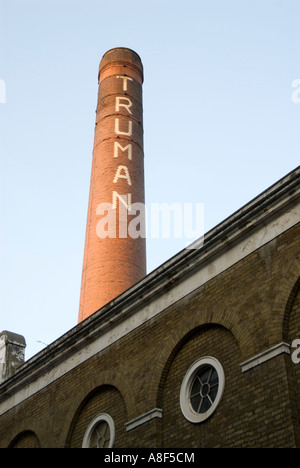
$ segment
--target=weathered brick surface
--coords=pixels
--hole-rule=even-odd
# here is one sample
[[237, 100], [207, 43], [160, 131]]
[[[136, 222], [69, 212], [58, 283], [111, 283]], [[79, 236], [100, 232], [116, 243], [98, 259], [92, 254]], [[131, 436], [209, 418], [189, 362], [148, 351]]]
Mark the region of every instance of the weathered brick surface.
[[[300, 365], [293, 364], [289, 355], [283, 354], [244, 373], [241, 370], [241, 363], [283, 341], [290, 343], [294, 338], [300, 338], [299, 279], [300, 266], [299, 251], [300, 227], [296, 226], [227, 270], [138, 328], [0, 417], [0, 447], [6, 447], [24, 430], [34, 432], [42, 447], [77, 447], [81, 445], [86, 426], [98, 414], [104, 412], [111, 414], [116, 424], [116, 447], [299, 447], [299, 419]], [[190, 424], [181, 413], [179, 402], [179, 391], [186, 371], [195, 360], [206, 355], [217, 357], [224, 369], [226, 382], [224, 395], [216, 412], [203, 424]], [[162, 408], [163, 420], [155, 419], [126, 433], [125, 423], [155, 408]], [[172, 293], [172, 284], [163, 293], [167, 295]]]

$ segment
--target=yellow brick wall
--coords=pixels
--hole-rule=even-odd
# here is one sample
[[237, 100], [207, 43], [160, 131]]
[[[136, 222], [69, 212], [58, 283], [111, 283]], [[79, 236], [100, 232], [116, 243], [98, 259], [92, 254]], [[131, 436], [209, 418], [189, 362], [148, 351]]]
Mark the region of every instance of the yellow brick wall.
[[[85, 431], [92, 418], [105, 411], [113, 417], [116, 427], [115, 447], [276, 447], [289, 447], [300, 446], [299, 437], [300, 365], [293, 364], [289, 355], [283, 354], [242, 374], [240, 364], [279, 343], [300, 337], [299, 283], [300, 269], [299, 249], [300, 230], [299, 226], [292, 229], [202, 286], [135, 330], [0, 417], [0, 447], [6, 447], [24, 430], [33, 431], [42, 447], [80, 447]], [[190, 424], [182, 415], [179, 403], [179, 392], [185, 373], [195, 360], [206, 355], [217, 357], [224, 369], [226, 382], [224, 395], [216, 412], [202, 424]], [[163, 409], [163, 418], [153, 420], [127, 432], [124, 424], [155, 408]], [[163, 293], [172, 294], [171, 284]]]

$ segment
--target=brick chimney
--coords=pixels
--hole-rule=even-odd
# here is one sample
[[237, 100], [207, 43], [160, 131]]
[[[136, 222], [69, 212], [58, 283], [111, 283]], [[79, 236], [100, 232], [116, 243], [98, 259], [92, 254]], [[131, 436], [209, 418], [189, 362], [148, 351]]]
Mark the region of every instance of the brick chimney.
[[1, 383], [11, 377], [22, 364], [24, 364], [26, 343], [24, 337], [20, 335], [8, 331], [4, 331], [0, 333], [0, 383]]
[[[99, 86], [91, 179], [82, 278], [79, 317], [79, 323], [143, 278], [146, 274], [146, 254], [144, 217], [142, 211], [136, 209], [137, 204], [144, 206], [144, 171], [142, 95], [143, 67], [140, 57], [132, 50], [124, 48], [118, 48], [108, 51], [102, 58], [99, 69]], [[130, 230], [130, 222], [133, 227], [138, 229]]]

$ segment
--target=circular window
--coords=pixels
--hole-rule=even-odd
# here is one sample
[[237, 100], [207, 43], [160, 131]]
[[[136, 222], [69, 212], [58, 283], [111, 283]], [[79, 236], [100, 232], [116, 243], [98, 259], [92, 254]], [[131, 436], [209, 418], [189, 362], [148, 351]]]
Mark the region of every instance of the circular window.
[[180, 396], [180, 401], [181, 409], [186, 419], [193, 423], [198, 423], [202, 422], [211, 416], [216, 409], [223, 395], [225, 383], [225, 377], [223, 369], [218, 360], [212, 357], [204, 357], [195, 362], [190, 368], [185, 376], [181, 387]]
[[85, 434], [83, 441], [82, 448], [112, 448], [114, 443], [115, 433], [115, 429], [113, 419], [107, 414], [103, 413], [94, 418], [88, 427]]

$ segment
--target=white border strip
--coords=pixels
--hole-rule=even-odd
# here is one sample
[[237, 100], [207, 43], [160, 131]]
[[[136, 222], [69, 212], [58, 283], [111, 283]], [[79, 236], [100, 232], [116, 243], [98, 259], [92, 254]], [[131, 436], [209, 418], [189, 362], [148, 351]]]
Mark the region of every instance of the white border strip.
[[154, 409], [148, 412], [141, 415], [125, 424], [127, 432], [132, 430], [154, 419], [162, 419], [162, 416], [163, 410], [158, 408], [154, 408]]
[[282, 354], [289, 354], [290, 356], [290, 345], [287, 343], [283, 342], [259, 354], [240, 364], [243, 373], [270, 360]]

